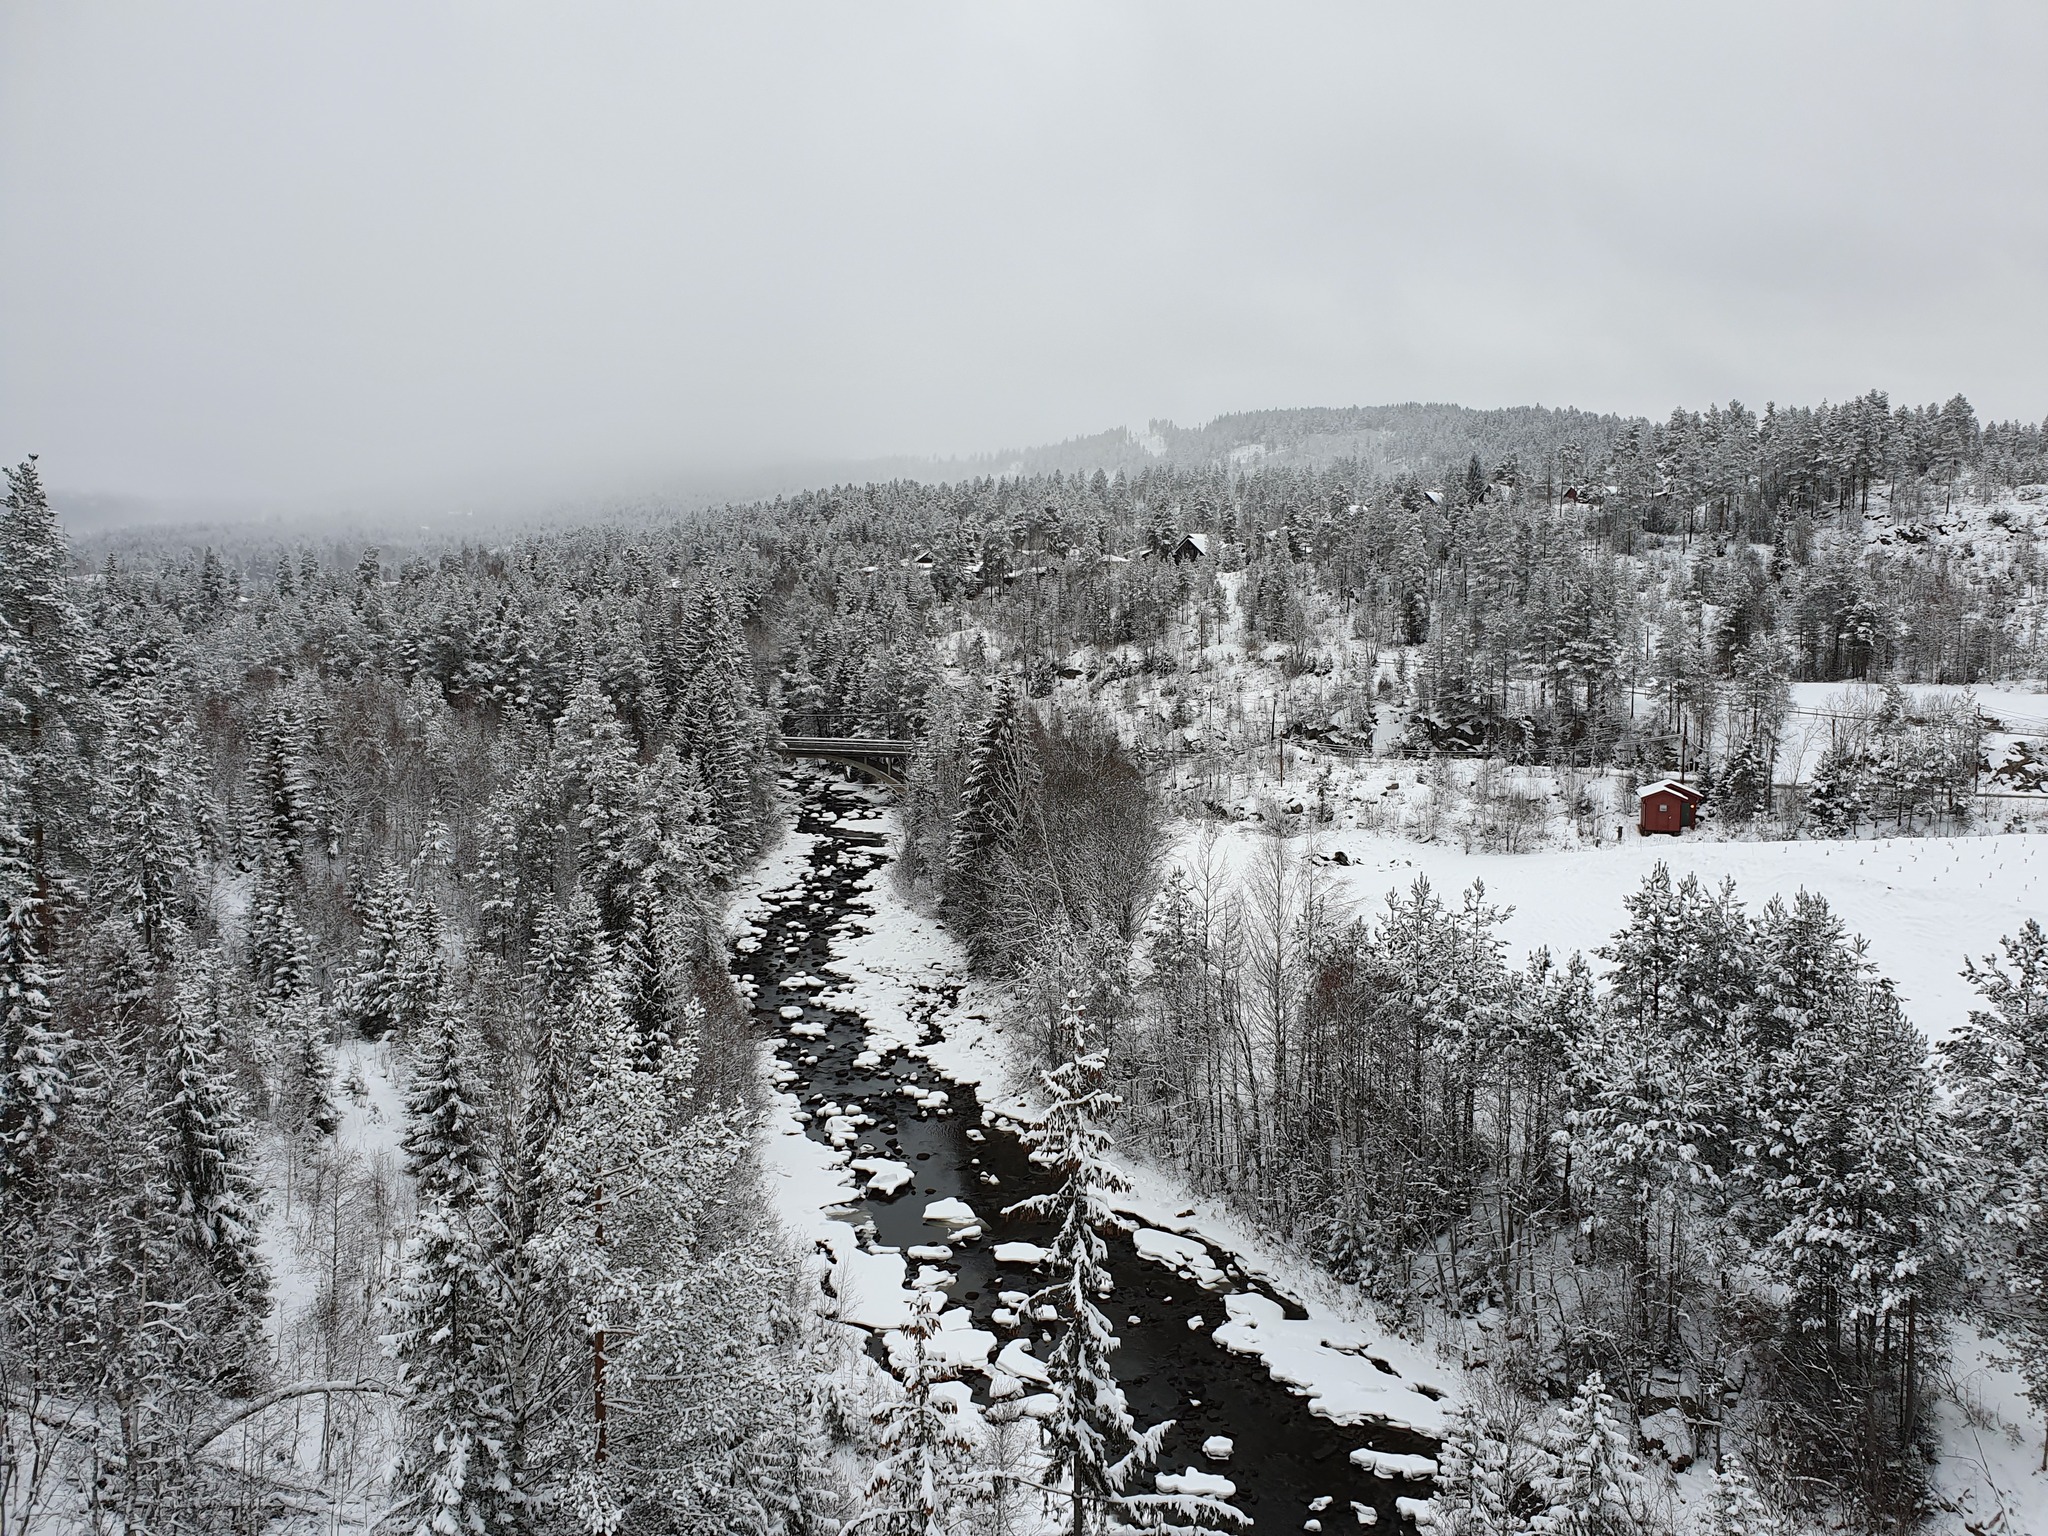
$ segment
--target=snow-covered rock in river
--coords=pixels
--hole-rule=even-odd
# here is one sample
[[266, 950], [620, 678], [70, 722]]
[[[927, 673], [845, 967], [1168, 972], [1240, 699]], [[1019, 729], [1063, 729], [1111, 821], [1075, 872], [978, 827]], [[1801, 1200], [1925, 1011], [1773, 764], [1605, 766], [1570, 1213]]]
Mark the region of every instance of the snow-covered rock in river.
[[1219, 1474], [1206, 1473], [1190, 1468], [1181, 1473], [1162, 1472], [1156, 1475], [1156, 1482], [1160, 1492], [1172, 1494], [1204, 1496], [1226, 1500], [1236, 1493], [1236, 1486], [1232, 1480]]
[[1422, 1481], [1435, 1478], [1438, 1464], [1432, 1459], [1421, 1455], [1390, 1453], [1361, 1448], [1351, 1452], [1349, 1459], [1353, 1464], [1383, 1480]]
[[897, 1160], [882, 1158], [857, 1158], [850, 1165], [854, 1170], [867, 1176], [867, 1194], [881, 1198], [892, 1198], [914, 1182], [914, 1171], [906, 1164]]
[[1030, 1353], [1028, 1341], [1015, 1338], [1004, 1346], [995, 1361], [995, 1369], [1033, 1384], [1046, 1384], [1050, 1379], [1046, 1366]]
[[943, 1225], [960, 1226], [975, 1225], [979, 1223], [979, 1219], [965, 1201], [955, 1197], [948, 1197], [928, 1203], [923, 1214], [926, 1221]]
[[1218, 1289], [1227, 1283], [1225, 1275], [1212, 1258], [1206, 1245], [1196, 1239], [1148, 1227], [1140, 1227], [1132, 1239], [1140, 1256], [1162, 1264], [1208, 1289]]
[[1207, 1458], [1218, 1461], [1228, 1461], [1234, 1450], [1234, 1441], [1228, 1436], [1216, 1435], [1206, 1438], [1202, 1446], [1202, 1454]]
[[1033, 1267], [1043, 1263], [1048, 1256], [1048, 1250], [1038, 1244], [1022, 1241], [1011, 1241], [997, 1244], [992, 1251], [994, 1259], [999, 1263]]
[[1361, 1324], [1315, 1319], [1289, 1320], [1279, 1302], [1257, 1293], [1235, 1293], [1224, 1298], [1229, 1321], [1212, 1330], [1212, 1338], [1235, 1352], [1259, 1356], [1276, 1379], [1307, 1394], [1311, 1412], [1342, 1425], [1384, 1424], [1440, 1439], [1447, 1429], [1446, 1392], [1432, 1383], [1382, 1371], [1369, 1351], [1376, 1343], [1387, 1353], [1393, 1353], [1399, 1341], [1378, 1341]]

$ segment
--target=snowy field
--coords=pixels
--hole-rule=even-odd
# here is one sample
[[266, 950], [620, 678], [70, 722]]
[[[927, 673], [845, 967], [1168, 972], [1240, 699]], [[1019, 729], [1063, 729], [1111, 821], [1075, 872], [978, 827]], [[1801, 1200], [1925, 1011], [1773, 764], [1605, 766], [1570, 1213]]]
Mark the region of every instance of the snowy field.
[[[1425, 876], [1447, 900], [1479, 880], [1493, 903], [1514, 908], [1500, 931], [1518, 957], [1545, 945], [1560, 957], [1576, 949], [1590, 954], [1622, 925], [1625, 899], [1659, 859], [1670, 865], [1675, 880], [1691, 873], [1712, 886], [1729, 877], [1752, 912], [1775, 895], [1789, 897], [1802, 888], [1822, 894], [1853, 931], [1869, 939], [1872, 960], [1896, 983], [1909, 1015], [1932, 1041], [1944, 1040], [1965, 1019], [1976, 995], [1959, 974], [1966, 956], [1982, 957], [2029, 917], [2048, 917], [2048, 842], [2024, 835], [1858, 841], [1735, 842], [1632, 835], [1611, 846], [1514, 854], [1482, 854], [1354, 830], [1332, 829], [1288, 839], [1292, 851], [1328, 860], [1341, 851], [1349, 863], [1321, 862], [1317, 869], [1335, 895], [1362, 916], [1376, 913], [1387, 892]], [[1173, 860], [1192, 867], [1206, 856], [1234, 869], [1248, 864], [1267, 837], [1254, 826], [1208, 822], [1179, 825]]]

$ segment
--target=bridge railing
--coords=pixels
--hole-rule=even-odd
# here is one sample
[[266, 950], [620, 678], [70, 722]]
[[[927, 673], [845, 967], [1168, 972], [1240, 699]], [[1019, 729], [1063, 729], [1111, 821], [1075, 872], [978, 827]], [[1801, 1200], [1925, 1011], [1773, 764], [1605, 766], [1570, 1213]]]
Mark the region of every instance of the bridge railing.
[[779, 726], [785, 738], [806, 738], [907, 740], [917, 736], [916, 724], [907, 712], [818, 709], [785, 709]]

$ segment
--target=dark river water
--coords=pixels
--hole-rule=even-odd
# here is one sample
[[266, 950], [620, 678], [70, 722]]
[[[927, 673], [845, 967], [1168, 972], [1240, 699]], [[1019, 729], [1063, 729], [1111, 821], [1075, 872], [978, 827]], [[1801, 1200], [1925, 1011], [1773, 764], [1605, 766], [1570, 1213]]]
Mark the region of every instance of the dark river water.
[[[890, 856], [881, 839], [835, 826], [840, 817], [871, 809], [860, 792], [819, 777], [798, 780], [798, 830], [818, 835], [800, 879], [761, 915], [759, 949], [734, 955], [734, 973], [755, 983], [754, 1012], [795, 1080], [782, 1084], [808, 1109], [859, 1107], [878, 1123], [862, 1127], [854, 1155], [896, 1159], [914, 1169], [915, 1183], [891, 1199], [867, 1198], [855, 1209], [872, 1227], [872, 1246], [951, 1245], [949, 1298], [1002, 1343], [1026, 1335], [1040, 1360], [1049, 1355], [1049, 1324], [1004, 1327], [993, 1318], [1003, 1292], [1033, 1292], [1044, 1282], [1029, 1269], [995, 1262], [993, 1247], [1007, 1241], [1050, 1242], [1045, 1222], [1001, 1216], [1005, 1205], [1048, 1189], [1051, 1181], [1015, 1135], [981, 1114], [972, 1090], [944, 1080], [922, 1059], [892, 1051], [871, 1067], [854, 1064], [869, 1043], [859, 1016], [817, 1007], [813, 992], [779, 987], [783, 979], [804, 974], [832, 981], [833, 930], [860, 919], [853, 902], [860, 881]], [[1210, 1340], [1208, 1328], [1225, 1321], [1223, 1295], [1137, 1253], [1129, 1236], [1111, 1236], [1109, 1246], [1114, 1292], [1103, 1304], [1122, 1343], [1111, 1362], [1140, 1427], [1172, 1418], [1156, 1470], [1220, 1472], [1238, 1487], [1232, 1502], [1262, 1531], [1360, 1530], [1354, 1502], [1376, 1512], [1376, 1532], [1407, 1530], [1395, 1511], [1396, 1496], [1425, 1494], [1428, 1487], [1374, 1476], [1348, 1460], [1353, 1449], [1433, 1455], [1434, 1442], [1403, 1430], [1340, 1427], [1309, 1413], [1306, 1400], [1273, 1379], [1258, 1358], [1234, 1354]], [[981, 1219], [985, 1235], [964, 1246], [921, 1215], [928, 1203], [947, 1196], [964, 1199]], [[1240, 1272], [1224, 1252], [1210, 1250], [1233, 1290], [1271, 1295], [1295, 1318], [1301, 1310]], [[804, 1004], [808, 1018], [826, 1025], [821, 1038], [790, 1038], [780, 1008]], [[925, 998], [934, 1017], [951, 1010], [957, 983], [935, 979]], [[1202, 1443], [1217, 1434], [1235, 1441], [1228, 1463], [1204, 1458]], [[947, 1107], [919, 1108], [904, 1085], [949, 1093]], [[813, 1139], [826, 1140], [822, 1115], [806, 1127]], [[985, 1401], [987, 1381], [969, 1376]]]

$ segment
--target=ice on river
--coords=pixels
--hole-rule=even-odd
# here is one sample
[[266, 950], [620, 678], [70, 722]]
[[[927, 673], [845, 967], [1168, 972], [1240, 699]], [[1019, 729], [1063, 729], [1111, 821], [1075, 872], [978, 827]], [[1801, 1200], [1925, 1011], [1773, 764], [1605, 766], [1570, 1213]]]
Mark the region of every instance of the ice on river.
[[1373, 1360], [1401, 1350], [1401, 1341], [1374, 1338], [1362, 1324], [1315, 1318], [1289, 1321], [1280, 1303], [1255, 1293], [1235, 1293], [1224, 1298], [1229, 1321], [1212, 1330], [1212, 1338], [1236, 1352], [1259, 1356], [1275, 1378], [1307, 1394], [1311, 1412], [1342, 1425], [1385, 1424], [1441, 1439], [1448, 1423], [1442, 1388], [1381, 1370]]
[[1151, 1228], [1139, 1228], [1134, 1235], [1133, 1242], [1140, 1256], [1164, 1265], [1207, 1289], [1217, 1289], [1228, 1283], [1222, 1271], [1214, 1262], [1206, 1245], [1196, 1239]]
[[1219, 1474], [1206, 1473], [1190, 1468], [1181, 1473], [1162, 1472], [1156, 1475], [1157, 1488], [1163, 1493], [1228, 1499], [1236, 1493], [1236, 1485], [1232, 1480]]
[[893, 1198], [914, 1182], [914, 1171], [906, 1164], [897, 1160], [882, 1158], [856, 1158], [849, 1165], [856, 1171], [867, 1176], [866, 1193], [879, 1198]]
[[1050, 1379], [1046, 1366], [1030, 1353], [1028, 1340], [1014, 1339], [1005, 1344], [995, 1361], [995, 1369], [1033, 1384], [1047, 1384]]
[[1382, 1452], [1362, 1448], [1351, 1451], [1349, 1459], [1355, 1465], [1381, 1479], [1417, 1482], [1434, 1479], [1438, 1470], [1435, 1459], [1419, 1455]]

